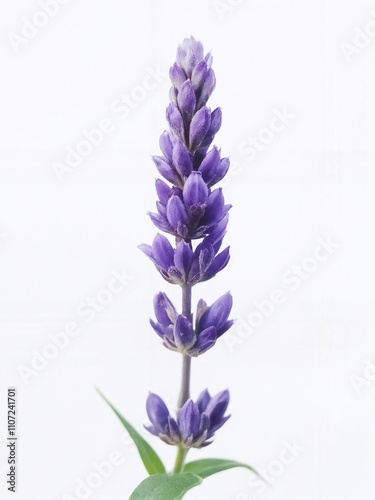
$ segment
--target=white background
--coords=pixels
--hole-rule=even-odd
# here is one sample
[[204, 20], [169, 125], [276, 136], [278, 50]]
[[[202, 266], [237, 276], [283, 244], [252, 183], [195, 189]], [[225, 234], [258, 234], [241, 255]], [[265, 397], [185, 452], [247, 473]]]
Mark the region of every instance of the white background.
[[[195, 287], [194, 303], [202, 296], [210, 303], [230, 288], [234, 297], [232, 337], [222, 338], [215, 348], [193, 362], [192, 397], [207, 386], [213, 394], [228, 387], [231, 392], [230, 419], [209, 448], [191, 453], [191, 457], [226, 457], [244, 461], [265, 472], [273, 483], [262, 492], [247, 470], [233, 470], [214, 477], [186, 495], [186, 499], [249, 500], [373, 500], [375, 371], [374, 310], [374, 176], [375, 1], [358, 0], [224, 0], [164, 1], [82, 0], [68, 3], [25, 43], [14, 43], [28, 20], [41, 10], [37, 1], [20, 0], [3, 5], [1, 19], [1, 216], [0, 220], [1, 376], [0, 409], [1, 498], [15, 498], [6, 489], [6, 387], [18, 387], [18, 500], [59, 500], [77, 498], [77, 485], [95, 471], [94, 463], [106, 461], [116, 449], [122, 454], [122, 464], [85, 496], [94, 500], [124, 500], [145, 476], [142, 464], [126, 439], [120, 423], [92, 388], [97, 385], [133, 424], [140, 427], [146, 421], [145, 400], [150, 389], [175, 406], [180, 376], [180, 356], [164, 349], [148, 324], [154, 293], [163, 289], [177, 302], [179, 289], [164, 282], [136, 246], [151, 241], [156, 232], [145, 212], [154, 208], [156, 172], [149, 155], [159, 154], [158, 139], [166, 124], [169, 82], [166, 73], [183, 38], [194, 34], [213, 53], [217, 84], [210, 105], [223, 107], [223, 125], [215, 140], [235, 166], [225, 188], [226, 199], [233, 204], [227, 241], [231, 246], [231, 263], [215, 280]], [[58, 179], [52, 162], [65, 162], [66, 147], [75, 148], [84, 137], [81, 131], [95, 129], [104, 119], [112, 120], [112, 130], [73, 171]], [[82, 331], [35, 375], [22, 378], [20, 369], [31, 366], [34, 350], [40, 352], [72, 320], [78, 323]], [[115, 270], [133, 278], [92, 321], [77, 315], [77, 308], [107, 287]], [[319, 238], [339, 245], [294, 291], [284, 278], [293, 265], [310, 264]], [[276, 109], [294, 116], [251, 160], [240, 151], [242, 143], [269, 126]], [[286, 298], [249, 336], [248, 316], [256, 310], [253, 302], [266, 300], [276, 287]], [[139, 96], [124, 120], [112, 108], [121, 95]], [[171, 468], [175, 451], [150, 436], [150, 441]], [[164, 73], [152, 90], [138, 90], [150, 69]], [[284, 465], [279, 460], [293, 441], [301, 450]], [[357, 35], [366, 27], [371, 37]]]

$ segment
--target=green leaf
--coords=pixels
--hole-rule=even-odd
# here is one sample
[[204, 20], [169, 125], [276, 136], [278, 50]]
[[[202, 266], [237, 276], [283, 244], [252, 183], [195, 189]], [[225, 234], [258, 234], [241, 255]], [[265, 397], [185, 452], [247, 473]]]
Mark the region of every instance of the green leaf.
[[225, 459], [202, 459], [185, 464], [183, 471], [193, 473], [198, 475], [204, 479], [212, 475], [222, 471], [237, 467], [242, 467], [247, 469], [251, 471], [260, 477], [257, 471], [252, 467], [246, 464], [231, 460]]
[[150, 475], [162, 473], [165, 473], [165, 468], [161, 460], [157, 454], [149, 444], [119, 412], [105, 397], [98, 388], [96, 388], [97, 392], [112, 409], [126, 429], [135, 444], [137, 448], [144, 465], [147, 471]]
[[192, 488], [202, 483], [202, 478], [193, 473], [182, 473], [178, 474], [156, 474], [147, 478], [138, 485], [131, 495], [129, 500], [180, 500], [185, 493]]

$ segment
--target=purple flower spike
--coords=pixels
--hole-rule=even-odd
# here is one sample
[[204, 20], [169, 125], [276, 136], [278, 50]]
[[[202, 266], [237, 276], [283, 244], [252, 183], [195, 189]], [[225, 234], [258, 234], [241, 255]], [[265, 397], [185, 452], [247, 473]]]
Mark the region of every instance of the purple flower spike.
[[213, 441], [209, 441], [217, 430], [228, 420], [230, 416], [224, 416], [229, 403], [229, 391], [225, 390], [212, 397], [206, 389], [201, 394], [195, 403], [189, 398], [178, 412], [176, 420], [171, 416], [167, 407], [160, 397], [151, 393], [147, 399], [146, 408], [148, 416], [152, 425], [145, 428], [152, 434], [158, 437], [168, 444], [181, 444], [185, 449], [194, 448], [201, 448], [208, 445]]
[[[221, 125], [222, 117], [221, 108], [216, 108], [212, 113], [206, 104], [215, 86], [216, 79], [211, 67], [212, 59], [210, 54], [204, 56], [202, 44], [191, 37], [184, 40], [178, 49], [176, 61], [170, 70], [170, 76], [173, 86], [171, 90], [171, 100], [166, 113], [170, 131], [164, 131], [160, 138], [160, 147], [164, 156], [154, 156], [153, 160], [161, 176], [172, 185], [168, 188], [158, 182], [157, 189], [159, 200], [157, 204], [157, 213], [150, 213], [150, 217], [157, 228], [176, 237], [178, 241], [182, 238], [187, 242], [208, 236], [226, 215], [231, 205], [225, 205], [223, 194], [217, 191], [211, 192], [211, 187], [221, 180], [229, 169], [229, 160], [225, 158], [221, 159], [219, 150], [214, 146], [210, 151], [210, 146]], [[206, 279], [213, 277], [215, 273], [211, 272]]]
[[[155, 295], [153, 302], [154, 316], [148, 320], [164, 347], [180, 355], [182, 363], [181, 381], [176, 413], [171, 413], [164, 401], [156, 394], [150, 392], [145, 406], [150, 423], [145, 428], [164, 442], [178, 448], [173, 472], [169, 473], [158, 456], [149, 445], [137, 448], [150, 476], [138, 486], [131, 496], [140, 496], [151, 488], [165, 493], [172, 492], [179, 498], [194, 484], [185, 485], [174, 480], [188, 470], [193, 470], [194, 462], [186, 462], [186, 455], [191, 448], [202, 448], [212, 443], [215, 434], [231, 416], [226, 414], [230, 398], [229, 390], [225, 390], [212, 397], [206, 388], [195, 401], [190, 396], [192, 358], [200, 356], [210, 350], [233, 324], [231, 319], [232, 297], [229, 292], [221, 296], [210, 306], [202, 299], [197, 302], [196, 313], [192, 309], [196, 285], [211, 279], [226, 267], [230, 258], [229, 246], [223, 249], [231, 205], [225, 201], [222, 187], [214, 186], [223, 179], [229, 168], [229, 159], [221, 156], [221, 150], [212, 143], [222, 124], [222, 113], [219, 107], [213, 109], [208, 102], [216, 85], [216, 77], [212, 67], [212, 53], [204, 53], [202, 43], [191, 37], [183, 40], [177, 51], [176, 59], [169, 72], [172, 85], [169, 91], [170, 102], [166, 110], [168, 129], [161, 134], [159, 141], [161, 154], [151, 157], [159, 174], [155, 182], [157, 197], [155, 211], [148, 214], [155, 226], [169, 237], [157, 233], [151, 245], [143, 244], [138, 246], [151, 261], [166, 282], [181, 286], [181, 304], [177, 308], [162, 290]], [[137, 445], [132, 427], [120, 417]], [[233, 462], [219, 470], [241, 465], [253, 469], [245, 464]]]
[[[229, 247], [221, 249], [228, 224], [230, 205], [225, 202], [223, 189], [213, 187], [223, 179], [229, 169], [229, 159], [221, 157], [220, 149], [212, 144], [222, 122], [221, 108], [210, 109], [208, 102], [216, 84], [211, 53], [205, 54], [201, 43], [190, 37], [178, 47], [176, 59], [169, 73], [172, 84], [166, 115], [169, 129], [161, 134], [159, 143], [162, 154], [152, 158], [162, 179], [157, 179], [155, 185], [157, 194], [156, 211], [148, 215], [159, 230], [174, 237], [169, 239], [158, 233], [151, 245], [141, 245], [140, 249], [147, 255], [167, 282], [180, 285], [182, 289], [182, 311], [178, 311], [166, 294], [160, 291], [154, 298], [155, 319], [150, 319], [150, 324], [167, 349], [183, 354], [184, 366], [177, 415], [172, 417], [167, 407], [158, 395], [150, 394], [147, 401], [147, 411], [151, 424], [147, 429], [166, 443], [179, 446], [179, 451], [207, 446], [216, 432], [230, 417], [225, 415], [229, 401], [229, 391], [224, 391], [212, 397], [207, 390], [203, 391], [195, 403], [189, 396], [190, 358], [200, 356], [212, 348], [233, 323], [229, 318], [232, 306], [232, 295], [226, 293], [209, 306], [203, 300], [199, 300], [194, 319], [191, 308], [192, 288], [199, 283], [209, 280], [226, 267], [230, 258]], [[178, 472], [179, 458], [174, 469]]]

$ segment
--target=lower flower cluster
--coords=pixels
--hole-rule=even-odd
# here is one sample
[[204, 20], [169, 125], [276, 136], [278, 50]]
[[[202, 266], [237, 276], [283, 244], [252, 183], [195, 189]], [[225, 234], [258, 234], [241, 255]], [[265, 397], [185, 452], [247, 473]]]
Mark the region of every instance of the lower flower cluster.
[[152, 393], [148, 396], [146, 407], [148, 416], [152, 425], [145, 427], [150, 433], [158, 437], [166, 443], [172, 445], [180, 445], [185, 448], [201, 448], [209, 445], [214, 434], [230, 417], [225, 415], [229, 402], [229, 391], [225, 390], [211, 397], [207, 389], [200, 394], [195, 403], [190, 399], [178, 410], [176, 420], [171, 416], [167, 407], [163, 400], [157, 395]]

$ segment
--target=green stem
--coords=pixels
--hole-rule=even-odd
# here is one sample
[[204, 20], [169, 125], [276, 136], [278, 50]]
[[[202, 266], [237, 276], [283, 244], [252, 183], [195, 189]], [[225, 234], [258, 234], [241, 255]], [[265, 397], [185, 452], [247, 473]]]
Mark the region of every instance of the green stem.
[[181, 472], [182, 472], [184, 465], [184, 461], [188, 450], [180, 445], [179, 445], [173, 473], [177, 474]]

